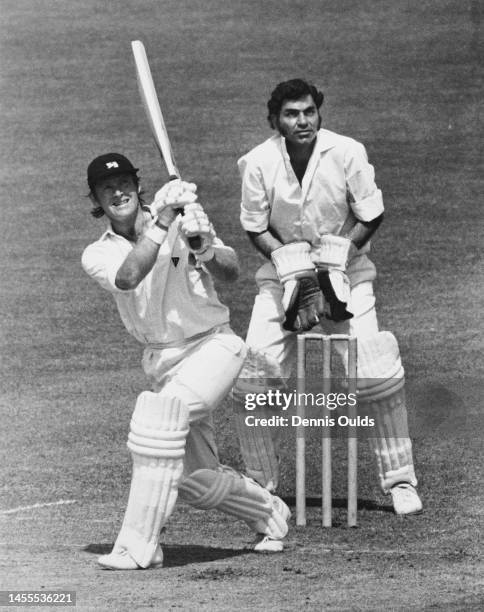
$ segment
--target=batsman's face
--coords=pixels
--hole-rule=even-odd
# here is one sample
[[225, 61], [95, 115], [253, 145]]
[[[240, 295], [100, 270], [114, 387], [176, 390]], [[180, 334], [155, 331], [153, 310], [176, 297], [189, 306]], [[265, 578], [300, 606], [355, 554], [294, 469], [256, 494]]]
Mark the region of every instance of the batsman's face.
[[287, 100], [283, 103], [278, 117], [276, 121], [276, 126], [281, 134], [292, 144], [297, 145], [307, 145], [315, 140], [320, 124], [320, 116], [317, 108], [313, 100], [312, 96], [309, 95], [298, 100]]
[[138, 189], [135, 180], [131, 174], [122, 174], [100, 180], [96, 185], [94, 191], [94, 195], [97, 202], [110, 220], [115, 221], [125, 219], [137, 213], [139, 204]]

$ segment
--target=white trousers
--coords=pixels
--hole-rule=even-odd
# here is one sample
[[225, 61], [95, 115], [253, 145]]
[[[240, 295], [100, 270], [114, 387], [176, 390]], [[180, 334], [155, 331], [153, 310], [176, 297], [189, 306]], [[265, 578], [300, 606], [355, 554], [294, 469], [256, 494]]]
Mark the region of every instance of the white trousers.
[[159, 558], [159, 533], [174, 509], [178, 494], [195, 507], [206, 509], [217, 508], [245, 521], [251, 529], [279, 539], [287, 533], [287, 517], [289, 512], [282, 503], [259, 484], [219, 463], [211, 417], [211, 413], [228, 393], [241, 369], [246, 353], [245, 344], [226, 327], [180, 347], [170, 348], [146, 347], [143, 357], [143, 368], [152, 385], [152, 390], [142, 392], [138, 397], [130, 426], [128, 445], [133, 457], [133, 472], [128, 502], [122, 526], [113, 551], [121, 554], [126, 550], [140, 567], [148, 567]]
[[152, 391], [164, 397], [174, 397], [180, 399], [189, 411], [189, 422], [190, 428], [185, 448], [184, 473], [187, 476], [198, 469], [204, 468], [215, 469], [220, 466], [211, 414], [228, 394], [242, 367], [246, 354], [246, 349], [242, 339], [236, 336], [227, 325], [216, 333], [209, 335], [180, 347], [159, 349], [148, 346], [144, 352], [142, 362], [143, 369], [151, 384]]

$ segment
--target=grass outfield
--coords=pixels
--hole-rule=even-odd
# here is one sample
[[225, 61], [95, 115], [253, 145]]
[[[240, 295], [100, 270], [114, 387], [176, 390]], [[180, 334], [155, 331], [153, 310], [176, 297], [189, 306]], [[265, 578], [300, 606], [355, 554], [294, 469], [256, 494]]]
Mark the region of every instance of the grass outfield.
[[[476, 610], [484, 607], [478, 527], [482, 517], [482, 324], [482, 214], [480, 207], [478, 100], [482, 93], [480, 20], [483, 12], [478, 0], [384, 2], [380, 0], [157, 1], [127, 2], [2, 0], [1, 64], [2, 240], [0, 245], [1, 411], [2, 426], [0, 528], [4, 545], [0, 559], [0, 589], [68, 589], [77, 591], [77, 609], [235, 610]], [[415, 455], [425, 513], [402, 521], [392, 514], [376, 488], [372, 462], [364, 443], [359, 446], [359, 528], [351, 531], [344, 526], [344, 461], [335, 460], [335, 530], [321, 531], [318, 506], [310, 506], [307, 529], [290, 529], [285, 555], [259, 557], [246, 548], [251, 536], [245, 526], [217, 513], [202, 513], [180, 503], [165, 535], [166, 567], [161, 571], [110, 573], [96, 569], [95, 556], [110, 549], [123, 515], [130, 478], [130, 459], [124, 445], [135, 398], [144, 387], [139, 346], [124, 332], [112, 301], [85, 276], [79, 264], [83, 247], [99, 235], [104, 224], [89, 217], [85, 178], [87, 163], [96, 155], [113, 149], [126, 153], [140, 169], [148, 196], [165, 180], [139, 100], [130, 48], [131, 39], [144, 40], [181, 172], [195, 183], [220, 235], [239, 252], [244, 272], [235, 287], [220, 287], [220, 295], [231, 308], [234, 331], [244, 336], [255, 291], [252, 274], [259, 260], [238, 224], [239, 184], [235, 160], [270, 134], [265, 118], [266, 100], [275, 83], [301, 74], [325, 89], [324, 126], [365, 142], [388, 212], [372, 248], [379, 275], [376, 287], [381, 327], [397, 335], [409, 380], [410, 418], [415, 439]], [[216, 415], [222, 460], [234, 465], [240, 461], [228, 402]], [[294, 453], [286, 441], [282, 493], [293, 497]], [[309, 494], [318, 495], [318, 466], [310, 462]]]

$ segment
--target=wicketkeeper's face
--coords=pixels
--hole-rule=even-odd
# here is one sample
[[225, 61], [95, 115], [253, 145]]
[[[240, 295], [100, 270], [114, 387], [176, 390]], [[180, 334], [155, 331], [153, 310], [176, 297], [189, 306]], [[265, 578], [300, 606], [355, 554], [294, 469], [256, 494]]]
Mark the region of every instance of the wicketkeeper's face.
[[94, 190], [94, 196], [97, 202], [111, 221], [119, 221], [128, 218], [136, 213], [139, 205], [138, 190], [136, 182], [131, 174], [126, 173], [99, 180], [96, 184]]
[[309, 95], [298, 100], [287, 100], [283, 103], [278, 118], [277, 116], [276, 125], [280, 133], [292, 144], [299, 145], [311, 143], [316, 137], [320, 124], [320, 115], [312, 97]]

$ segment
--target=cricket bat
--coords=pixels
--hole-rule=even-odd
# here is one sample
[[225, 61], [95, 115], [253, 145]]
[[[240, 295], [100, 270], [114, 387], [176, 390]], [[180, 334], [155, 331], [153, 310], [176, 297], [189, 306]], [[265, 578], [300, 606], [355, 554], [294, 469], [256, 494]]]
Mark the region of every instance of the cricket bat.
[[[156, 146], [166, 167], [170, 180], [180, 179], [181, 177], [175, 161], [167, 130], [160, 106], [148, 60], [144, 45], [141, 41], [137, 40], [131, 42], [132, 50], [134, 58], [139, 92]], [[201, 246], [201, 241], [199, 237], [195, 236], [189, 239], [190, 247], [196, 249]]]

